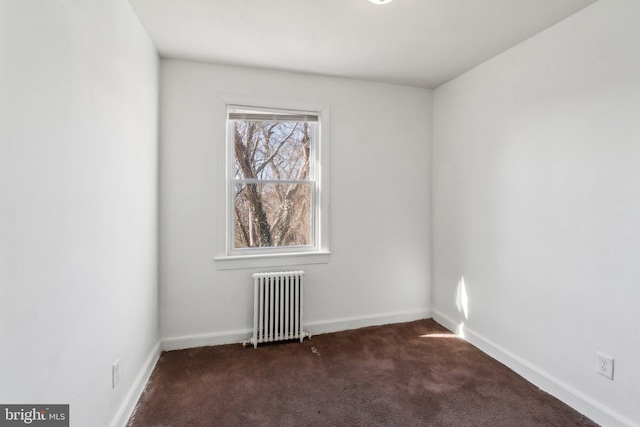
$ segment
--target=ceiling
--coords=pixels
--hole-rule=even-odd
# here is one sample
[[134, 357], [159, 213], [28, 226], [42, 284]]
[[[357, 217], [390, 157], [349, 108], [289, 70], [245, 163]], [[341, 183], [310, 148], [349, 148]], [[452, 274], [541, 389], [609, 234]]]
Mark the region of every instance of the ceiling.
[[591, 4], [597, 0], [397, 0], [385, 5], [375, 5], [366, 0], [129, 0], [162, 58], [178, 58], [224, 64], [273, 69], [384, 82], [428, 88], [434, 88], [540, 32]]

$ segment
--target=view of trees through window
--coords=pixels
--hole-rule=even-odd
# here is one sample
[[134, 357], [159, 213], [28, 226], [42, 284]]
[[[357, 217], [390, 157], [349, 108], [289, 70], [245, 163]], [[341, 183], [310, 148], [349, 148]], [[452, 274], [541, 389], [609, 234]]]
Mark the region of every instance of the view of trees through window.
[[312, 150], [315, 122], [297, 119], [290, 121], [280, 116], [275, 120], [266, 114], [240, 115], [228, 115], [233, 124], [233, 145], [234, 155], [232, 184], [233, 198], [233, 249], [265, 247], [304, 246], [312, 245], [313, 178]]

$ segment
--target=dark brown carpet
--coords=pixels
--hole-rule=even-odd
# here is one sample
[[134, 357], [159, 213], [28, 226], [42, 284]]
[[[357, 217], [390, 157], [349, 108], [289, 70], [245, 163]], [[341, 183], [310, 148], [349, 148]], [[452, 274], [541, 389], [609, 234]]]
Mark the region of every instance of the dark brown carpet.
[[593, 422], [535, 386], [431, 320], [418, 321], [315, 336], [306, 341], [244, 348], [240, 345], [205, 347], [163, 353], [129, 423], [128, 427], [173, 426], [498, 426], [597, 426]]

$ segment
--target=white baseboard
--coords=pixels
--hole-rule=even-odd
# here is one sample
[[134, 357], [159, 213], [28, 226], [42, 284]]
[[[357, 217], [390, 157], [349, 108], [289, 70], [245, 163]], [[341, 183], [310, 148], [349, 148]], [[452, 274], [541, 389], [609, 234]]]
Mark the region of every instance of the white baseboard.
[[407, 322], [431, 318], [431, 309], [420, 309], [416, 310], [388, 313], [383, 313], [371, 315], [357, 316], [345, 318], [332, 319], [324, 321], [305, 322], [305, 329], [313, 335], [349, 330], [365, 327]]
[[[371, 326], [412, 321], [429, 318], [431, 317], [431, 310], [427, 309], [415, 310], [344, 318], [332, 319], [323, 321], [305, 322], [304, 329], [312, 335], [354, 329]], [[162, 343], [161, 347], [163, 351], [209, 346], [241, 343], [251, 338], [253, 332], [251, 328], [240, 330], [166, 338], [162, 339]]]
[[159, 358], [161, 352], [160, 347], [160, 342], [155, 344], [125, 398], [109, 425], [111, 427], [124, 427], [127, 423], [132, 414], [139, 399], [144, 389]]
[[532, 364], [465, 326], [461, 331], [460, 324], [436, 310], [433, 310], [433, 319], [438, 323], [461, 337], [482, 351], [510, 368], [541, 389], [557, 398], [579, 412], [583, 414], [602, 426], [613, 427], [640, 427], [639, 425], [618, 414], [594, 400], [545, 371]]
[[242, 329], [244, 330], [229, 331], [205, 334], [190, 335], [177, 337], [163, 338], [162, 340], [162, 350], [166, 351], [183, 349], [199, 347], [241, 343], [251, 336], [253, 332], [252, 329]]

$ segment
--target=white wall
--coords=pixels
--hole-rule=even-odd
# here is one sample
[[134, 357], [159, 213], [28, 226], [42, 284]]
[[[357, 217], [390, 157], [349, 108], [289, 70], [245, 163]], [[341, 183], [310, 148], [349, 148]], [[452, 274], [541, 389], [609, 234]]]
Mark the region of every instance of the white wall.
[[[23, 0], [0, 1], [0, 230], [0, 402], [22, 404], [70, 403], [71, 426], [105, 426], [120, 415], [128, 394], [135, 389], [137, 378], [152, 358], [158, 339], [157, 266], [157, 143], [158, 59], [152, 44], [125, 0], [95, 2], [82, 0]], [[111, 364], [118, 357], [121, 363], [121, 382], [115, 389], [111, 388]]]
[[252, 324], [253, 295], [251, 274], [266, 268], [218, 271], [213, 259], [222, 230], [216, 230], [217, 216], [219, 164], [217, 156], [224, 143], [225, 128], [218, 124], [217, 114], [226, 114], [216, 107], [219, 93], [272, 99], [279, 101], [328, 105], [331, 113], [330, 263], [326, 264], [298, 266], [306, 272], [305, 316], [312, 333], [380, 323], [428, 317], [430, 304], [430, 195], [431, 157], [431, 91], [415, 88], [172, 60], [162, 60], [161, 65], [161, 235], [160, 272], [161, 294], [161, 332], [166, 348], [173, 348], [236, 341], [246, 337]]
[[[633, 0], [603, 0], [434, 91], [434, 266], [433, 305], [437, 319], [451, 327], [461, 329], [467, 337], [603, 424], [640, 424], [640, 310], [640, 262], [640, 36], [640, 2]], [[596, 350], [615, 357], [615, 378], [612, 382], [594, 372]], [[464, 277], [467, 310], [458, 286]]]

